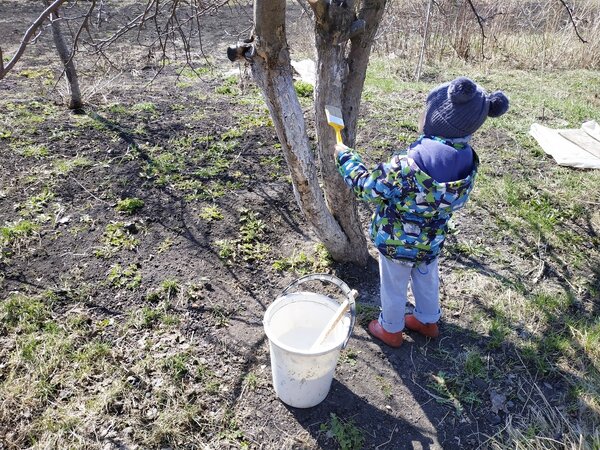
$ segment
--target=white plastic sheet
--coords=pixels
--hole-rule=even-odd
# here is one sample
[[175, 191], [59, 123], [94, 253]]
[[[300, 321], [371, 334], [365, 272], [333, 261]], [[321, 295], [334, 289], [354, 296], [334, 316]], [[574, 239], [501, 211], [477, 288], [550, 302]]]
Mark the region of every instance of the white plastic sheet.
[[309, 59], [297, 61], [291, 61], [291, 64], [296, 73], [299, 75], [299, 79], [308, 83], [315, 86], [316, 82], [316, 67], [315, 62]]
[[535, 123], [531, 125], [530, 134], [534, 137], [545, 152], [553, 157], [559, 165], [581, 168], [593, 168], [600, 169], [600, 126], [594, 121], [589, 121], [584, 123], [580, 129], [552, 129]]

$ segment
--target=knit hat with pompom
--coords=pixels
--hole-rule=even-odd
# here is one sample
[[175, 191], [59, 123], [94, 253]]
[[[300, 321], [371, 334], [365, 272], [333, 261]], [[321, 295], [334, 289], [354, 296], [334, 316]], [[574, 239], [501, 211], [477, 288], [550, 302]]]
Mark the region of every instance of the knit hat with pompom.
[[509, 106], [509, 100], [503, 92], [499, 91], [488, 94], [473, 81], [465, 77], [459, 77], [449, 83], [445, 83], [433, 89], [427, 97], [423, 124], [423, 134], [428, 135], [450, 138], [466, 137], [474, 133], [485, 121], [487, 117], [498, 117], [505, 113]]

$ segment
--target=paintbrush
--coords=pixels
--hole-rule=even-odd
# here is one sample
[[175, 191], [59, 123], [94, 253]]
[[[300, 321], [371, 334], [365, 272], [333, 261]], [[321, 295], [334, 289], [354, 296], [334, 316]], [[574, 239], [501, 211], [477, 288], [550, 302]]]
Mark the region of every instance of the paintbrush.
[[333, 127], [336, 133], [336, 139], [338, 144], [342, 144], [342, 138], [341, 131], [344, 127], [344, 123], [343, 119], [342, 112], [339, 108], [327, 105], [326, 104], [325, 109], [328, 124]]
[[350, 307], [350, 301], [354, 301], [358, 295], [358, 293], [356, 290], [352, 290], [349, 295], [349, 298], [344, 300], [344, 302], [340, 305], [313, 344], [310, 348], [310, 351], [317, 351], [332, 331], [337, 325], [345, 315]]

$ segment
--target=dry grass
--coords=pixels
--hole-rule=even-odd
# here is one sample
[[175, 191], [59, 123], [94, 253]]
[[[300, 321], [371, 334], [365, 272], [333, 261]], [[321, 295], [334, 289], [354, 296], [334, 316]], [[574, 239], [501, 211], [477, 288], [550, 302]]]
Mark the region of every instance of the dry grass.
[[[520, 2], [515, 1], [501, 2], [482, 1], [474, 3], [482, 20], [485, 36], [483, 48], [480, 25], [467, 2], [443, 0], [436, 3], [432, 10], [431, 21], [426, 51], [426, 63], [430, 65], [446, 64], [454, 60], [483, 62], [486, 66], [528, 69], [549, 69], [598, 68], [600, 64], [600, 5], [597, 0], [586, 0], [571, 2], [577, 30], [588, 43], [582, 43], [578, 38], [566, 10], [560, 2], [551, 0]], [[424, 33], [427, 2], [420, 3], [400, 1], [390, 3], [384, 21], [381, 25], [376, 50], [388, 54], [393, 54], [416, 65]]]
[[144, 448], [199, 448], [212, 445], [243, 444], [244, 436], [232, 428], [226, 401], [223, 401], [223, 381], [215, 368], [209, 366], [176, 327], [158, 318], [149, 324], [143, 337], [131, 333], [126, 318], [96, 321], [81, 308], [74, 307], [60, 322], [52, 309], [55, 302], [50, 292], [39, 296], [11, 295], [0, 305], [0, 438], [7, 449], [34, 448], [79, 448], [92, 449], [136, 444]]
[[[600, 431], [596, 428], [588, 428], [585, 420], [580, 421], [574, 420], [574, 413], [567, 411], [563, 408], [552, 405], [537, 383], [530, 377], [520, 388], [521, 393], [529, 400], [523, 406], [520, 413], [508, 416], [505, 427], [485, 443], [495, 450], [552, 450], [556, 449], [571, 450], [596, 450], [600, 445]], [[590, 411], [579, 411], [580, 418], [591, 413]]]

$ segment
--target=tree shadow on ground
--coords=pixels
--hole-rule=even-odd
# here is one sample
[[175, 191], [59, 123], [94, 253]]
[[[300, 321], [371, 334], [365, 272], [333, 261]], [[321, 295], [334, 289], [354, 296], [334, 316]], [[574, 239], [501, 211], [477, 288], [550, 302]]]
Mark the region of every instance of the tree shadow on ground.
[[[301, 409], [286, 405], [286, 407], [301, 425], [321, 444], [323, 449], [336, 449], [340, 447], [335, 440], [336, 433], [327, 433], [327, 429], [322, 429], [321, 425], [331, 420], [332, 415], [341, 418], [351, 418], [350, 430], [353, 425], [358, 427], [364, 439], [364, 448], [393, 449], [399, 450], [406, 449], [421, 449], [428, 450], [436, 447], [434, 440], [427, 432], [414, 424], [394, 416], [370, 403], [369, 399], [359, 396], [341, 382], [334, 378], [329, 394], [323, 402], [313, 408]], [[350, 434], [346, 432], [345, 437], [349, 438]], [[343, 437], [345, 433], [339, 433]]]
[[[502, 442], [507, 437], [502, 435], [509, 425], [526, 430], [535, 427], [542, 441], [546, 439], [554, 440], [557, 445], [566, 445], [579, 439], [582, 428], [573, 425], [572, 420], [585, 421], [587, 412], [579, 411], [574, 415], [569, 402], [569, 384], [585, 383], [584, 377], [575, 375], [570, 368], [561, 368], [553, 365], [547, 373], [537, 365], [537, 361], [512, 342], [505, 341], [499, 348], [490, 351], [491, 338], [455, 325], [445, 324], [441, 327], [442, 339], [430, 340], [413, 333], [400, 349], [393, 349], [378, 341], [374, 341], [381, 349], [381, 353], [412, 395], [432, 424], [436, 424], [437, 440], [444, 449], [486, 448], [493, 442]], [[466, 349], [488, 355], [487, 367], [477, 374], [468, 372], [463, 357]], [[539, 421], [540, 417], [556, 419], [553, 423]], [[595, 363], [586, 356], [582, 356], [586, 365]], [[543, 348], [543, 337], [534, 342]], [[583, 348], [575, 344], [576, 351], [585, 352]], [[384, 448], [413, 448], [407, 446]]]
[[[555, 409], [566, 395], [560, 392], [565, 386], [563, 378], [575, 383], [583, 380], [555, 365], [548, 341], [556, 331], [555, 324], [565, 327], [566, 312], [549, 321], [537, 335], [529, 337], [530, 350], [526, 353], [512, 342], [504, 341], [498, 347], [489, 345], [492, 338], [471, 330], [446, 323], [441, 327], [445, 337], [437, 341], [428, 342], [417, 336], [397, 351], [381, 345], [381, 355], [396, 372], [432, 424], [441, 424], [449, 414], [452, 420], [442, 426], [444, 435], [428, 436], [426, 431], [377, 407], [366, 398], [361, 397], [340, 381], [334, 379], [331, 391], [323, 403], [314, 408], [304, 410], [288, 407], [291, 414], [325, 448], [338, 448], [319, 426], [329, 421], [331, 412], [344, 419], [351, 418], [357, 426], [365, 431], [366, 447], [395, 449], [432, 448], [440, 442], [447, 448], [466, 448], [464, 437], [476, 436], [473, 445], [485, 445], [485, 435], [493, 435], [503, 423], [524, 418], [529, 406], [537, 402]], [[451, 398], [452, 390], [445, 394], [431, 391], [432, 377], [444, 369], [454, 382], [461, 375], [459, 355], [464, 352], [464, 347], [472, 347], [491, 358], [494, 372], [472, 380], [471, 394], [477, 396], [479, 404], [463, 408], [471, 423], [463, 424], [455, 416], [456, 402]], [[182, 196], [164, 189], [158, 189], [170, 199], [166, 203], [158, 201], [152, 206], [158, 223], [183, 237], [194, 247], [198, 247], [218, 260], [218, 256], [208, 242], [187, 219], [185, 202]], [[486, 276], [496, 279], [503, 285], [525, 289], [528, 283], [517, 274], [502, 272], [489, 263], [472, 256], [459, 255], [453, 260], [460, 265], [475, 269]], [[569, 297], [575, 298], [579, 295], [568, 278], [570, 268], [555, 251], [543, 253], [544, 267], [540, 275], [554, 276]], [[257, 317], [268, 307], [245, 277], [240, 276], [239, 268], [223, 265], [223, 270], [258, 307]], [[239, 355], [248, 357], [241, 374], [233, 389], [233, 400], [243, 391], [243, 376], [265, 357], [255, 357], [264, 344], [264, 336], [252, 344], [249, 351]], [[257, 194], [271, 207], [273, 216], [282, 216], [290, 228], [304, 237], [285, 205], [279, 203], [267, 192], [258, 190]], [[492, 390], [507, 392], [515, 407], [511, 409], [499, 409], [489, 422], [490, 395]], [[533, 242], [529, 235], [522, 233], [514, 236], [523, 247], [536, 248], [549, 245], [547, 236], [540, 232], [540, 242]], [[587, 285], [598, 290], [600, 278], [600, 264], [591, 265], [593, 274]], [[478, 308], [490, 317], [498, 316], [498, 311], [477, 299], [472, 299]], [[595, 362], [590, 359], [580, 345], [572, 343], [586, 366], [594, 366]], [[591, 301], [592, 308], [583, 318], [590, 321], [600, 311], [600, 301]], [[365, 273], [346, 268], [344, 276], [364, 281]], [[594, 239], [598, 239], [591, 223], [591, 217], [588, 212], [584, 218], [587, 222], [586, 232]], [[518, 324], [514, 324], [506, 317], [499, 317], [510, 330], [519, 333]], [[496, 211], [486, 210], [494, 220], [503, 220]], [[135, 184], [140, 190], [142, 182], [137, 175], [130, 178]], [[135, 144], [130, 135], [123, 135], [122, 139], [130, 145]], [[246, 323], [250, 327], [260, 327], [258, 321]], [[370, 271], [374, 277], [378, 276], [371, 263]], [[257, 269], [253, 274], [259, 278], [263, 274]], [[452, 432], [460, 439], [453, 440]], [[513, 373], [517, 378], [506, 378]], [[438, 403], [427, 406], [432, 400]]]

